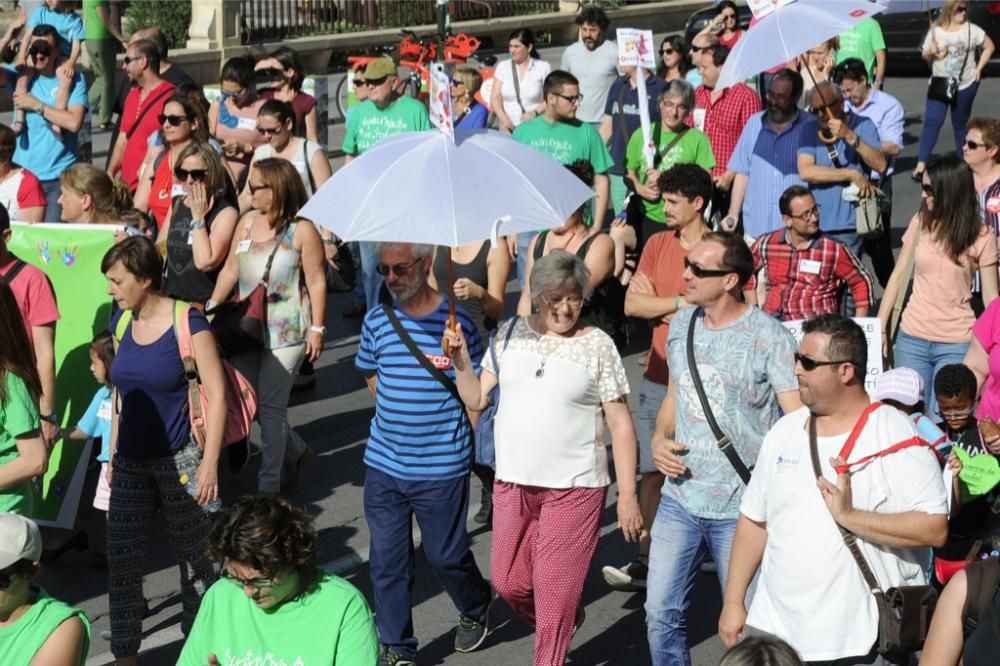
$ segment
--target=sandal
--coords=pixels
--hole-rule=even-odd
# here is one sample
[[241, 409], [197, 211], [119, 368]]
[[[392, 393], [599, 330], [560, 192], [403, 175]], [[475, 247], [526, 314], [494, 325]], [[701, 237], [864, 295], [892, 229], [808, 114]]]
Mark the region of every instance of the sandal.
[[924, 174], [924, 170], [914, 170], [910, 176], [914, 182], [921, 183]]

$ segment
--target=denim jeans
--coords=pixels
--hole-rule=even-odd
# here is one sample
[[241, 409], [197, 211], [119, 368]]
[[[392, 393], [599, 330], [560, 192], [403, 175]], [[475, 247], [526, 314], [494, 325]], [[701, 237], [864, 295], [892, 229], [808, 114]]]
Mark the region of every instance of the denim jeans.
[[973, 105], [979, 86], [979, 81], [958, 92], [956, 101], [950, 107], [942, 102], [927, 98], [925, 104], [924, 122], [919, 141], [918, 161], [926, 164], [935, 146], [941, 128], [950, 108], [952, 125], [957, 155], [961, 159], [963, 155], [963, 145], [967, 131], [966, 125], [971, 115]]
[[379, 305], [379, 295], [383, 280], [376, 270], [379, 262], [375, 249], [376, 243], [368, 241], [362, 241], [358, 243], [360, 254], [360, 277], [359, 282], [362, 286], [367, 310]]
[[[863, 245], [863, 239], [857, 233], [855, 228], [842, 229], [826, 232], [826, 235], [843, 244], [860, 260], [862, 259]], [[844, 311], [847, 316], [854, 316], [856, 312], [856, 304], [849, 288], [844, 294]]]
[[945, 365], [961, 363], [971, 342], [955, 343], [932, 342], [910, 335], [900, 329], [897, 336], [894, 349], [895, 367], [908, 367], [916, 371], [921, 375], [924, 385], [924, 414], [935, 421], [940, 420], [937, 410], [937, 404], [933, 387], [933, 380], [939, 370]]
[[49, 180], [39, 180], [46, 198], [46, 209], [43, 221], [47, 223], [55, 223], [62, 222], [61, 213], [62, 213], [61, 206], [58, 202], [61, 195], [61, 187], [60, 178]]
[[719, 520], [694, 517], [670, 495], [663, 493], [652, 529], [646, 604], [647, 637], [653, 666], [691, 666], [691, 661], [686, 632], [686, 612], [690, 604], [690, 595], [700, 566], [710, 551], [716, 564], [720, 586], [724, 594], [731, 548], [737, 519]]

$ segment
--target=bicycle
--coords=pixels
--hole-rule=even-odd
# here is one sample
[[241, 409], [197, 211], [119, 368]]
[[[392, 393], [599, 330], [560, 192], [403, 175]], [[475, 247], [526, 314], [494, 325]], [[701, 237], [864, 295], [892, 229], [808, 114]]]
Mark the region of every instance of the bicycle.
[[[371, 47], [369, 54], [348, 56], [348, 74], [338, 85], [335, 96], [341, 117], [346, 119], [346, 113], [353, 100], [353, 72], [380, 57], [392, 57], [393, 52], [398, 52], [398, 66], [409, 69], [409, 74], [401, 77], [395, 89], [396, 94], [416, 97], [426, 102], [429, 94], [429, 65], [436, 60], [438, 49], [437, 38], [422, 38], [410, 30], [402, 30], [400, 44], [382, 44]], [[444, 62], [448, 64], [465, 64], [478, 48], [481, 42], [477, 37], [461, 34], [446, 36]], [[475, 98], [489, 109], [489, 99], [496, 56], [475, 56], [480, 65], [479, 70], [484, 82]]]

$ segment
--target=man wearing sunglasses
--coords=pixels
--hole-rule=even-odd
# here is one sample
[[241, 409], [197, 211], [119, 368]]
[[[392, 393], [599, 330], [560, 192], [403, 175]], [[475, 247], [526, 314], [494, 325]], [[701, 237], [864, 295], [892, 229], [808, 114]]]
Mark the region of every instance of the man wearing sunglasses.
[[[856, 316], [865, 317], [873, 304], [874, 294], [872, 279], [860, 260], [847, 247], [823, 234], [820, 228], [821, 210], [808, 188], [796, 185], [788, 188], [778, 201], [784, 227], [757, 238], [752, 247], [756, 272], [762, 272], [766, 280], [766, 294], [763, 305], [764, 311], [780, 320], [788, 321], [814, 318], [820, 315], [840, 312], [841, 300], [845, 290], [849, 290], [856, 304]], [[752, 276], [745, 293], [747, 303], [757, 304], [756, 282]]]
[[[364, 80], [367, 96], [366, 100], [355, 106], [346, 127], [343, 149], [346, 154], [345, 164], [368, 150], [381, 140], [389, 136], [403, 132], [425, 131], [432, 128], [426, 106], [415, 98], [398, 94], [397, 87], [399, 80], [395, 64], [389, 58], [381, 57], [369, 62], [360, 78]], [[383, 281], [375, 269], [378, 263], [373, 242], [359, 242], [361, 275], [359, 281], [363, 286], [366, 312], [379, 304], [379, 294]], [[360, 314], [360, 303], [346, 311], [351, 315]]]
[[[17, 75], [15, 69], [0, 68], [0, 85], [6, 85], [12, 90], [14, 105], [25, 111], [25, 132], [27, 137], [17, 141], [13, 159], [15, 163], [27, 169], [38, 177], [46, 198], [45, 222], [61, 222], [61, 207], [58, 202], [60, 194], [60, 175], [79, 160], [79, 147], [78, 134], [83, 124], [88, 104], [86, 86], [81, 73], [75, 73], [69, 85], [70, 94], [65, 108], [57, 108], [56, 101], [60, 80], [56, 70], [61, 63], [57, 32], [52, 25], [40, 24], [33, 29], [29, 38], [28, 59], [38, 73], [29, 81], [27, 93], [14, 92], [13, 88]], [[18, 22], [13, 22], [0, 42], [0, 49], [5, 49], [20, 29]], [[53, 126], [59, 127], [60, 131], [53, 131]]]
[[[797, 161], [799, 177], [808, 184], [823, 212], [822, 228], [824, 232], [843, 243], [859, 258], [863, 250], [862, 238], [857, 234], [856, 200], [875, 195], [869, 177], [872, 172], [881, 173], [887, 169], [888, 161], [882, 149], [880, 136], [873, 122], [864, 116], [845, 110], [842, 90], [830, 81], [819, 82], [813, 90], [810, 103], [814, 118], [806, 123], [801, 130]], [[820, 136], [821, 131], [826, 138], [832, 136], [836, 140], [831, 144], [824, 143]]]
[[[652, 530], [646, 605], [647, 634], [653, 666], [672, 664], [691, 665], [684, 615], [690, 603], [689, 592], [702, 562], [710, 552], [716, 565], [721, 589], [726, 590], [731, 545], [745, 484], [741, 476], [754, 466], [763, 437], [779, 417], [779, 408], [787, 414], [801, 407], [794, 375], [794, 340], [780, 323], [759, 309], [743, 303], [741, 293], [753, 271], [753, 256], [742, 238], [726, 231], [704, 234], [684, 258], [682, 301], [697, 307], [684, 307], [672, 317], [665, 347], [670, 381], [658, 414], [652, 441], [653, 462], [666, 477]], [[698, 391], [699, 384], [723, 438], [716, 435], [709, 423]], [[688, 362], [692, 353], [699, 378], [693, 376]], [[694, 322], [693, 347], [689, 347], [689, 326]]]
[[[433, 246], [396, 243], [376, 243], [377, 270], [393, 297], [393, 305], [373, 308], [365, 315], [356, 363], [377, 403], [364, 456], [366, 475], [364, 485], [365, 516], [371, 536], [370, 567], [377, 627], [382, 647], [381, 665], [412, 666], [419, 642], [413, 632], [411, 605], [414, 559], [411, 531], [414, 515], [423, 535], [423, 549], [437, 577], [461, 615], [455, 638], [455, 651], [470, 652], [478, 648], [486, 637], [493, 596], [490, 586], [482, 577], [470, 548], [466, 526], [472, 439], [471, 426], [454, 384], [455, 372], [450, 358], [442, 351], [441, 342], [449, 317], [448, 299], [427, 285], [433, 254]], [[455, 311], [476, 368], [484, 351], [471, 317], [460, 305]]]
[[[865, 390], [868, 345], [863, 331], [854, 321], [839, 315], [825, 315], [804, 323], [795, 366], [801, 400], [807, 408], [787, 413], [766, 435], [753, 475], [741, 502], [719, 630], [724, 643], [731, 647], [744, 635], [774, 634], [789, 642], [806, 663], [839, 664], [908, 664], [912, 655], [876, 653], [879, 618], [876, 600], [837, 525], [850, 533], [881, 589], [926, 584], [931, 546], [943, 546], [948, 532], [946, 489], [935, 451], [920, 437], [909, 416], [892, 407], [872, 402]], [[748, 614], [745, 595], [758, 568], [760, 573]], [[822, 470], [817, 480], [814, 463]]]

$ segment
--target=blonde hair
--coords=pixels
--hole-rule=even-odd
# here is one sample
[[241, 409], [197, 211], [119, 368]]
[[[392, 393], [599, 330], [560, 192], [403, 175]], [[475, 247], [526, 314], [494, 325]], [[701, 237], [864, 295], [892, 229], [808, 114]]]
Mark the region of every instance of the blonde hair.
[[73, 191], [80, 196], [90, 195], [93, 206], [93, 217], [86, 222], [97, 224], [109, 224], [119, 222], [121, 214], [133, 207], [132, 196], [127, 186], [123, 181], [111, 179], [106, 172], [90, 164], [78, 163], [65, 170], [60, 178], [61, 185]]
[[453, 77], [457, 80], [462, 82], [471, 98], [480, 90], [483, 83], [483, 78], [479, 71], [472, 67], [457, 67], [453, 73]]
[[[944, 28], [950, 26], [957, 6], [962, 3], [968, 4], [967, 0], [947, 0], [944, 4], [937, 19], [934, 23], [934, 26]], [[968, 13], [966, 13], [966, 22], [969, 23]]]
[[207, 172], [205, 183], [207, 191], [217, 197], [223, 195], [227, 188], [228, 175], [221, 158], [212, 146], [206, 143], [191, 143], [182, 150], [177, 159], [175, 169], [180, 168], [186, 159], [193, 156], [198, 156], [206, 166]]

